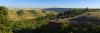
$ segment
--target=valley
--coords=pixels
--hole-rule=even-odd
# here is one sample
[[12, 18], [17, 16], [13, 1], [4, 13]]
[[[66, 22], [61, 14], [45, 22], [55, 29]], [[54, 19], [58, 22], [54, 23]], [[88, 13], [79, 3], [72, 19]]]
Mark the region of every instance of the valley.
[[[5, 7], [1, 6], [0, 8], [2, 12], [3, 11], [8, 12], [1, 15], [0, 16], [2, 18], [1, 21], [6, 21], [4, 20], [3, 20], [3, 16], [2, 15], [6, 16], [4, 15], [7, 14], [6, 17], [7, 15], [8, 19], [4, 18], [5, 19], [11, 21], [8, 23], [7, 24], [9, 24], [9, 29], [7, 30], [11, 31], [8, 33], [12, 33], [10, 32], [15, 33], [88, 33], [92, 32], [90, 33], [95, 32], [99, 32], [100, 28], [99, 22], [100, 24], [100, 17], [99, 19], [100, 15], [99, 12], [100, 14], [100, 9], [96, 9], [82, 8], [71, 8], [73, 9], [69, 8], [48, 8], [44, 10], [39, 8], [26, 9], [25, 7], [25, 9], [15, 8], [10, 9], [8, 8], [8, 11], [6, 8], [8, 7]], [[4, 29], [6, 28], [2, 28], [0, 29]], [[61, 9], [61, 11], [57, 11], [60, 10]], [[6, 25], [4, 26], [8, 27]], [[3, 8], [5, 9], [2, 9]]]

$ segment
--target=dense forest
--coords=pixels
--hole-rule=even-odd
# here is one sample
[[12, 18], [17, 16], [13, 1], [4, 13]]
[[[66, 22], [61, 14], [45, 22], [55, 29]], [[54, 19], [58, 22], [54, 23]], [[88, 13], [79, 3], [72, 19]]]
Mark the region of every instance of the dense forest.
[[[84, 23], [80, 24], [70, 24], [70, 23], [67, 19], [68, 17], [73, 19], [70, 19], [71, 20], [77, 20], [79, 19], [75, 19], [73, 18], [71, 17], [74, 17], [79, 15], [83, 15], [84, 13], [91, 12], [99, 12], [100, 10], [98, 9], [88, 9], [90, 8], [77, 9], [77, 8], [69, 10], [70, 11], [64, 11], [63, 13], [59, 13], [52, 11], [54, 12], [42, 10], [41, 12], [43, 13], [39, 13], [34, 10], [27, 10], [29, 11], [20, 10], [16, 11], [17, 16], [20, 17], [20, 20], [14, 20], [10, 19], [10, 16], [8, 16], [9, 12], [8, 8], [3, 6], [0, 6], [0, 33], [100, 33], [100, 28], [99, 23], [97, 24], [82, 24]], [[28, 13], [28, 15], [33, 14], [31, 15], [37, 18], [31, 19], [32, 18], [28, 19], [22, 18], [23, 14], [25, 14], [24, 17], [26, 14], [24, 13], [28, 12], [30, 11], [32, 13]], [[100, 22], [100, 19], [97, 20], [95, 19], [97, 22]], [[39, 14], [43, 14], [45, 16], [41, 16]], [[83, 18], [82, 21], [84, 20]], [[89, 13], [88, 15], [90, 15]], [[38, 15], [40, 16], [36, 16]], [[98, 14], [97, 16], [99, 16]], [[66, 19], [63, 19], [65, 18], [66, 18]]]

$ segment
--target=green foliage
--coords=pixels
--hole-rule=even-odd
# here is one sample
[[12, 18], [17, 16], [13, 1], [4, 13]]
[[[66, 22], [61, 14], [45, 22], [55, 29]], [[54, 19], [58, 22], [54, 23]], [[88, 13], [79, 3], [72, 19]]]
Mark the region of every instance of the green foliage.
[[32, 10], [30, 10], [30, 12], [33, 16], [38, 17], [42, 14], [38, 15], [38, 11]]
[[[61, 12], [58, 16], [58, 13], [54, 12], [46, 12], [42, 11], [46, 14], [48, 14], [44, 17], [37, 16], [39, 17], [36, 19], [32, 19], [18, 20], [13, 22], [13, 26], [12, 23], [9, 19], [8, 16], [8, 11], [6, 7], [4, 7], [0, 6], [0, 33], [12, 33], [12, 29], [13, 31], [13, 33], [23, 33], [21, 32], [26, 33], [35, 33], [33, 32], [38, 33], [99, 33], [100, 30], [100, 26], [98, 26], [94, 25], [96, 26], [92, 25], [85, 24], [81, 25], [76, 25], [72, 24], [74, 25], [69, 25], [66, 23], [50, 23], [49, 19], [50, 20], [51, 20], [59, 18], [72, 17], [76, 16], [89, 11], [88, 8], [84, 9], [75, 9], [62, 13]], [[24, 14], [23, 10], [21, 10], [15, 13], [19, 14], [17, 15], [23, 15]], [[33, 10], [29, 11], [35, 16], [36, 16], [38, 12], [36, 12]]]
[[99, 33], [100, 29], [99, 27], [87, 24], [83, 24], [77, 25], [79, 24], [75, 24], [70, 26], [66, 29], [69, 29], [70, 32], [79, 33], [97, 33], [98, 32]]
[[74, 8], [76, 9], [72, 9], [68, 11], [66, 11], [63, 13], [59, 13], [57, 17], [60, 18], [67, 18], [65, 17], [69, 18], [67, 17], [73, 17], [81, 14], [87, 12], [89, 12], [89, 9], [88, 8], [82, 9], [78, 9]]
[[16, 21], [13, 26], [13, 30], [17, 30], [28, 29], [36, 29], [36, 22], [33, 22], [33, 20], [18, 20], [20, 21]]
[[26, 20], [19, 20], [14, 23], [13, 27], [13, 31], [15, 31], [15, 33], [19, 33], [17, 31], [27, 30], [31, 29], [29, 30], [34, 30], [41, 27], [41, 26], [49, 24], [48, 23], [48, 19], [47, 19], [44, 17], [40, 17], [34, 20], [32, 19]]
[[37, 14], [35, 10], [30, 10], [30, 13], [35, 14]]
[[37, 25], [39, 28], [44, 25], [47, 25], [49, 21], [48, 20], [46, 17], [40, 17], [36, 19]]
[[11, 26], [12, 28], [12, 23], [10, 21], [8, 17], [8, 11], [6, 7], [0, 6], [0, 33], [12, 33]]
[[19, 15], [23, 15], [24, 14], [23, 10], [20, 10], [16, 12], [18, 16]]

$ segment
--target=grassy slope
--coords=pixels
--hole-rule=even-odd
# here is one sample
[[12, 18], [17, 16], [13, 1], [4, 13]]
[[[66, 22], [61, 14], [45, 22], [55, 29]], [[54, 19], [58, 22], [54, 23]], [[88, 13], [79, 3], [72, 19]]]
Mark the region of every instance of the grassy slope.
[[31, 13], [30, 11], [26, 10], [22, 11], [24, 12], [24, 14], [20, 16], [19, 14], [18, 16], [16, 12], [19, 10], [17, 9], [18, 10], [14, 9], [9, 10], [9, 11], [8, 15], [9, 13], [9, 17], [11, 20], [15, 20], [26, 19], [34, 19], [40, 16], [44, 16], [47, 15], [40, 11], [33, 11], [36, 13]]
[[8, 15], [9, 13], [9, 17], [11, 20], [15, 20], [28, 19], [36, 19], [38, 17], [49, 15], [57, 15], [58, 13], [53, 11], [51, 12], [47, 11], [46, 13], [41, 11], [41, 9], [32, 9], [36, 11], [30, 11], [30, 9], [21, 9], [24, 10], [23, 13], [25, 14], [21, 15], [19, 15], [15, 12], [18, 12], [20, 9], [10, 9]]

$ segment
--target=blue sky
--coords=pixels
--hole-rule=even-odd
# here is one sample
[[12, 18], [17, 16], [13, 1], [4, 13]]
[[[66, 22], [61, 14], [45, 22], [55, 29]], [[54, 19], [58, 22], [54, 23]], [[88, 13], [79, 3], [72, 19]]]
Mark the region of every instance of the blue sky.
[[60, 8], [58, 7], [63, 8], [87, 8], [85, 7], [94, 8], [100, 8], [100, 0], [0, 0], [0, 4], [1, 6], [12, 7], [25, 8], [44, 8], [53, 7], [57, 7]]

